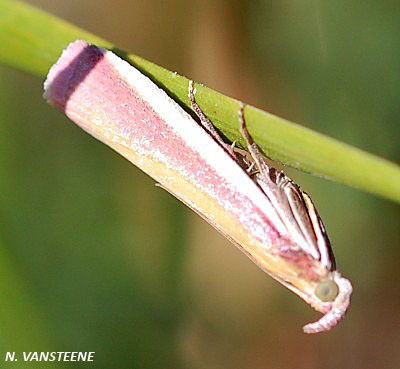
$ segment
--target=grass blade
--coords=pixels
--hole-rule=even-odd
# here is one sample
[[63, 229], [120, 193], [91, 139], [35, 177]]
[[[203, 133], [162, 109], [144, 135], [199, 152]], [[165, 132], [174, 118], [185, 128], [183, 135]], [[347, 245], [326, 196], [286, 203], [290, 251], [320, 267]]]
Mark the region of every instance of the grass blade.
[[[258, 144], [269, 157], [285, 164], [315, 175], [324, 177], [395, 201], [400, 202], [400, 169], [398, 165], [318, 133], [252, 107], [248, 106], [246, 112], [249, 130]], [[112, 44], [100, 38], [47, 13], [21, 2], [9, 0], [0, 0], [0, 62], [43, 78], [52, 64], [56, 61], [61, 52], [69, 42], [78, 39], [83, 39], [103, 47], [113, 48]], [[239, 131], [238, 116], [238, 102], [206, 87], [197, 86], [197, 100], [204, 111], [222, 133], [230, 140], [243, 144]], [[187, 95], [187, 79], [136, 56], [114, 49], [119, 54], [151, 78], [184, 106], [189, 107]]]

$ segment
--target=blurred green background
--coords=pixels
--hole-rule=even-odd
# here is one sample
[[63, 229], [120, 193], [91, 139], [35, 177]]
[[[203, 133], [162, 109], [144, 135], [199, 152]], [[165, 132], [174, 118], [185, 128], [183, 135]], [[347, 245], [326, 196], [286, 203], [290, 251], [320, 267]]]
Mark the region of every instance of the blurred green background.
[[[353, 305], [344, 321], [330, 333], [307, 337], [300, 327], [320, 315], [261, 271], [201, 219], [160, 188], [154, 187], [154, 181], [102, 144], [91, 138], [43, 101], [41, 80], [0, 66], [0, 367], [9, 368], [194, 368], [400, 368], [400, 297], [399, 274], [400, 214], [398, 205], [320, 178], [286, 170], [313, 197], [330, 235], [340, 271], [354, 283]], [[400, 10], [397, 1], [350, 0], [212, 1], [98, 0], [72, 1], [31, 0], [34, 4], [113, 42], [121, 48], [201, 82], [224, 93], [391, 160], [400, 162], [399, 133], [400, 97]], [[6, 351], [86, 351], [95, 351], [95, 363], [3, 363]]]

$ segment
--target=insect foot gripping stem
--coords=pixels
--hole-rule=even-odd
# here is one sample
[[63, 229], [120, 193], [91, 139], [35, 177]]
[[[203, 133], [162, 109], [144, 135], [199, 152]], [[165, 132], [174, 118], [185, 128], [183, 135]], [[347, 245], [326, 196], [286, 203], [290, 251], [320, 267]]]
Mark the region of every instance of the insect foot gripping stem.
[[352, 286], [350, 282], [346, 279], [342, 277], [339, 272], [335, 271], [334, 274], [334, 280], [338, 286], [339, 292], [332, 304], [329, 311], [321, 318], [317, 321], [306, 325], [303, 327], [303, 331], [308, 334], [321, 332], [328, 331], [337, 325], [338, 322], [342, 320], [351, 303]]

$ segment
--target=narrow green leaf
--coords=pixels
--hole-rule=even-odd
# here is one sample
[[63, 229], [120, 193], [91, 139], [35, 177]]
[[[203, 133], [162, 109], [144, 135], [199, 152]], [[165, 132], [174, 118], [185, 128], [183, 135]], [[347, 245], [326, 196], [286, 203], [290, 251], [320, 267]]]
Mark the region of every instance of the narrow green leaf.
[[[255, 140], [270, 158], [304, 171], [342, 183], [400, 202], [400, 167], [389, 161], [367, 153], [343, 143], [247, 105], [246, 112], [249, 129]], [[68, 43], [77, 39], [83, 39], [103, 47], [112, 48], [110, 43], [51, 15], [20, 2], [9, 0], [0, 0], [0, 62], [44, 78], [48, 70]], [[196, 86], [198, 91], [197, 100], [206, 114], [228, 139], [243, 144], [239, 131], [238, 114], [239, 102], [203, 86]], [[183, 105], [190, 107], [187, 95], [187, 79], [151, 63], [139, 57], [114, 49], [114, 51], [138, 68]]]

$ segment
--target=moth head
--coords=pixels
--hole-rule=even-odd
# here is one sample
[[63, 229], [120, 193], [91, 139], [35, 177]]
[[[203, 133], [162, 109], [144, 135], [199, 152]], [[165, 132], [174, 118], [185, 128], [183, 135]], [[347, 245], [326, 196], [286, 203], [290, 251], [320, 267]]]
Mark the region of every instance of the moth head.
[[334, 327], [344, 316], [350, 305], [352, 290], [351, 283], [336, 270], [331, 271], [323, 264], [318, 260], [313, 259], [310, 255], [300, 252], [298, 258], [293, 257], [296, 253], [292, 252], [289, 258], [280, 259], [279, 267], [272, 276], [277, 279], [309, 304], [316, 310], [324, 314], [318, 321], [306, 325], [303, 329], [305, 333], [314, 333], [327, 331]]
[[314, 292], [314, 297], [310, 303], [315, 309], [325, 313], [317, 322], [310, 323], [303, 327], [303, 331], [306, 333], [316, 333], [330, 330], [332, 328], [341, 320], [342, 320], [351, 303], [352, 287], [351, 283], [346, 279], [341, 276], [339, 272], [335, 271], [330, 273], [331, 279], [320, 281], [316, 286]]

